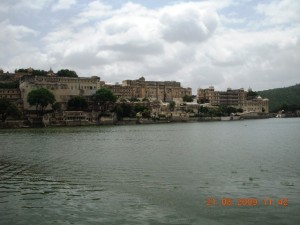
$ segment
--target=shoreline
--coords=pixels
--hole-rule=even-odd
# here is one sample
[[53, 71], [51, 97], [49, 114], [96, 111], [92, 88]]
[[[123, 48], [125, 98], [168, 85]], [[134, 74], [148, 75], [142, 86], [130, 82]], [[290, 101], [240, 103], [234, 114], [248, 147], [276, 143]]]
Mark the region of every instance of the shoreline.
[[266, 119], [273, 118], [269, 115], [263, 115], [265, 116], [248, 117], [244, 118], [244, 117], [234, 120], [225, 120], [220, 117], [200, 117], [180, 118], [158, 119], [156, 120], [152, 119], [148, 119], [142, 118], [144, 119], [132, 118], [125, 118], [122, 120], [107, 120], [99, 122], [92, 122], [80, 120], [76, 121], [61, 121], [60, 123], [50, 124], [46, 124], [42, 121], [31, 123], [27, 120], [21, 120], [9, 121], [3, 122], [5, 123], [0, 122], [0, 129], [16, 129], [41, 128], [64, 127], [75, 127], [98, 126], [108, 126], [106, 125], [112, 126], [135, 125], [160, 124], [174, 123], [209, 122], [223, 122], [227, 121], [228, 122], [255, 119]]

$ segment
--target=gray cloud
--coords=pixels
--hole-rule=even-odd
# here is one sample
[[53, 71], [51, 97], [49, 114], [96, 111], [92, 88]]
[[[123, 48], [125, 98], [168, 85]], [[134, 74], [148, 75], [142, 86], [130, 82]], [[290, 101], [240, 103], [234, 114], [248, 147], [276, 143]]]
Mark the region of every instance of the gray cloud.
[[124, 44], [117, 44], [110, 46], [105, 46], [101, 48], [105, 50], [107, 50], [108, 49], [112, 51], [122, 52], [122, 53], [130, 55], [137, 55], [140, 57], [146, 55], [155, 55], [163, 53], [163, 46], [159, 43], [126, 43]]
[[[266, 89], [299, 83], [299, 73], [300, 57], [299, 53], [300, 27], [298, 16], [299, 5], [289, 0], [282, 0], [278, 7], [286, 12], [280, 14], [275, 6], [278, 1], [271, 1], [257, 6], [248, 2], [247, 7], [251, 6], [257, 10], [251, 16], [256, 18], [257, 23], [253, 25], [247, 18], [243, 17], [242, 23], [248, 26], [238, 28], [230, 25], [242, 22], [237, 20], [243, 12], [235, 12], [236, 8], [232, 7], [232, 1], [189, 1], [151, 9], [145, 7], [140, 4], [126, 3], [118, 7], [98, 1], [92, 1], [88, 3], [82, 0], [78, 0], [76, 5], [73, 0], [62, 2], [61, 8], [54, 11], [50, 10], [59, 1], [55, 0], [39, 1], [34, 0], [24, 1], [12, 1], [2, 0], [0, 6], [10, 10], [9, 16], [5, 11], [0, 18], [0, 43], [1, 51], [5, 53], [0, 55], [0, 64], [3, 69], [11, 70], [29, 66], [47, 70], [51, 67], [55, 70], [66, 68], [75, 70], [82, 76], [98, 75], [107, 82], [119, 82], [125, 79], [135, 79], [143, 75], [149, 80], [176, 80], [187, 86], [191, 86], [195, 94], [198, 87], [205, 87], [212, 85], [219, 89], [247, 87], [251, 86], [255, 90]], [[18, 10], [21, 6], [30, 11], [20, 20]], [[242, 7], [244, 3], [240, 1], [238, 7]]]
[[205, 41], [211, 35], [212, 35], [216, 28], [218, 23], [218, 20], [216, 14], [212, 12], [212, 14], [204, 13], [199, 9], [190, 9], [177, 13], [167, 13], [163, 15], [161, 21], [164, 26], [162, 32], [163, 38], [168, 41], [173, 42], [178, 42], [188, 43], [193, 42], [197, 43]]

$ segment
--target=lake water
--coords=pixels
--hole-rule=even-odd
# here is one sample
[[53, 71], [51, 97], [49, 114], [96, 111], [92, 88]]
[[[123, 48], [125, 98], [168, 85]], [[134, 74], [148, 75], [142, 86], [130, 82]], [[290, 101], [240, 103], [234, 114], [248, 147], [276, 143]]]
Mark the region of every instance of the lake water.
[[225, 224], [300, 224], [300, 119], [268, 119], [222, 122], [184, 123], [152, 125], [88, 127], [0, 130], [0, 224], [106, 224], [126, 224], [130, 225], [151, 224], [156, 225], [167, 224], [196, 225]]

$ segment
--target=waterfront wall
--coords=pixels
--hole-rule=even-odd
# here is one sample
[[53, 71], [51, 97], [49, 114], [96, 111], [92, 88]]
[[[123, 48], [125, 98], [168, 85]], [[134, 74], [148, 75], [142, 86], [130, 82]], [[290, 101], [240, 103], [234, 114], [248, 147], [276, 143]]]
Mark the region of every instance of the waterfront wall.
[[269, 113], [255, 112], [251, 112], [247, 113], [244, 113], [240, 115], [241, 117], [241, 119], [262, 119], [269, 118], [271, 117]]
[[4, 122], [0, 122], [0, 128], [18, 128], [29, 127], [30, 125], [29, 121], [25, 120], [14, 120], [12, 121], [7, 121], [3, 123]]
[[[203, 122], [218, 121], [222, 121], [222, 117], [192, 117], [188, 118], [184, 117], [160, 118], [155, 119], [149, 118], [124, 118], [118, 121], [115, 115], [107, 116], [102, 116], [97, 119], [94, 114], [92, 119], [85, 118], [73, 120], [63, 119], [52, 119], [49, 115], [45, 115], [43, 119], [39, 118], [32, 117], [25, 120], [9, 120], [5, 122], [0, 122], [0, 128], [17, 128], [40, 127], [56, 127], [79, 126], [85, 126], [108, 125], [125, 125], [148, 124], [159, 124], [163, 123], [186, 122]], [[270, 118], [270, 115], [266, 113], [249, 113], [245, 115], [241, 115], [241, 119], [263, 119]]]

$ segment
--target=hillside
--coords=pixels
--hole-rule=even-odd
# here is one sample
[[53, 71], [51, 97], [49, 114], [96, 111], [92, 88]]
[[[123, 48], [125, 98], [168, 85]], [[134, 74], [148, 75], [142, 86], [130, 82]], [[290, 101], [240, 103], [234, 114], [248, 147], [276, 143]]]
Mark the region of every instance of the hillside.
[[279, 88], [261, 91], [256, 92], [263, 98], [267, 98], [271, 101], [269, 102], [270, 112], [275, 112], [282, 108], [283, 105], [292, 106], [294, 105], [294, 109], [296, 104], [297, 108], [300, 108], [300, 84], [296, 84], [296, 85], [288, 87], [283, 88]]

